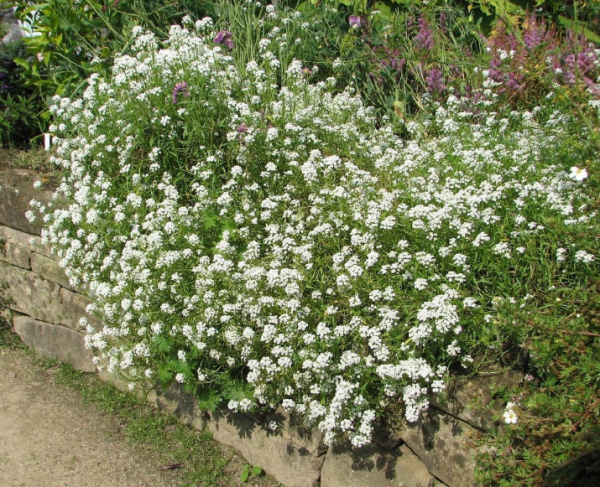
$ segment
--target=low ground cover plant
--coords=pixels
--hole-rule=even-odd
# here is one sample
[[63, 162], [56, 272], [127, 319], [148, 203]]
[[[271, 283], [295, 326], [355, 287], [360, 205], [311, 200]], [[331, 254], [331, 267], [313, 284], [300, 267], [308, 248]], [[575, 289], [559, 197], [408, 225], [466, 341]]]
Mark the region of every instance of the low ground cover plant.
[[449, 368], [469, 365], [479, 345], [516, 336], [498, 319], [503, 303], [518, 306], [522, 313], [536, 312], [545, 290], [568, 276], [570, 285], [584, 286], [595, 271], [596, 239], [575, 237], [597, 217], [587, 188], [589, 162], [570, 150], [569, 117], [552, 108], [552, 100], [532, 112], [504, 110], [491, 91], [482, 90], [478, 101], [451, 96], [443, 103], [431, 104], [432, 119], [405, 126], [412, 138], [403, 140], [350, 90], [335, 90], [333, 77], [312, 85], [304, 65], [292, 60], [283, 70], [274, 37], [262, 39], [257, 57], [240, 72], [231, 53], [236, 43], [230, 32], [214, 30], [210, 18], [193, 23], [188, 19], [183, 27], [174, 26], [163, 45], [151, 34], [134, 29], [133, 55], [116, 56], [111, 78], [91, 77], [81, 100], [56, 97], [52, 108], [57, 155], [53, 161], [67, 171], [66, 179], [56, 195], [68, 208], [37, 207], [46, 223], [43, 240], [52, 245], [75, 285], [85, 287], [97, 302], [92, 310], [107, 323], [103, 330], [88, 328], [87, 344], [96, 351], [98, 364], [128, 377], [133, 388], [144, 380], [177, 381], [198, 394], [207, 408], [225, 402], [232, 411], [281, 406], [322, 430], [328, 444], [346, 435], [356, 447], [369, 443], [375, 419], [400, 403], [406, 420], [413, 423], [427, 406], [429, 394], [443, 392]]

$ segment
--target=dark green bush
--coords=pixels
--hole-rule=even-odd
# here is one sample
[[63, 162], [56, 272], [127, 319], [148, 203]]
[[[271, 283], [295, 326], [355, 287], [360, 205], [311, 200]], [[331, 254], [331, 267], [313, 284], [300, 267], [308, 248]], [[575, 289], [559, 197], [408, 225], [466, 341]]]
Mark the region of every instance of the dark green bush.
[[40, 132], [39, 112], [43, 109], [43, 103], [32, 87], [25, 86], [22, 67], [15, 63], [15, 59], [21, 57], [25, 54], [23, 43], [19, 40], [8, 44], [0, 44], [0, 147], [11, 147], [24, 148], [28, 147], [30, 139]]

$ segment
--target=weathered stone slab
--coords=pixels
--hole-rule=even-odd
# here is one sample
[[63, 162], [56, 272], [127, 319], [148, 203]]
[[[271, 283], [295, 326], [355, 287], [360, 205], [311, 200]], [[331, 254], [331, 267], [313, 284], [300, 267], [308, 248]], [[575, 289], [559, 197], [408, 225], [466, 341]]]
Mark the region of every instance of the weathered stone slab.
[[25, 248], [5, 241], [3, 245], [0, 241], [0, 260], [25, 269], [30, 269], [30, 261], [31, 251]]
[[[2, 43], [6, 44], [14, 42], [23, 37], [23, 31], [17, 20], [14, 16], [14, 12], [12, 7], [0, 9], [0, 30], [4, 35], [1, 40]], [[5, 3], [2, 5], [10, 5]]]
[[29, 347], [34, 349], [43, 356], [71, 364], [75, 368], [84, 372], [95, 372], [96, 368], [92, 361], [93, 356], [90, 350], [85, 348], [83, 335], [66, 327], [42, 322], [27, 316], [21, 316], [14, 318], [13, 322], [15, 330]]
[[[444, 410], [478, 428], [488, 431], [493, 427], [493, 416], [501, 412], [504, 408], [504, 403], [499, 399], [493, 402], [491, 393], [493, 389], [503, 385], [510, 389], [520, 384], [523, 379], [523, 373], [512, 370], [496, 374], [466, 379], [455, 379], [449, 384], [447, 396], [444, 402], [430, 401], [436, 408]], [[491, 408], [484, 407], [491, 404]]]
[[436, 480], [419, 459], [405, 444], [389, 451], [375, 446], [370, 446], [354, 450], [347, 447], [334, 447], [329, 449], [321, 473], [321, 487], [432, 487], [436, 484]]
[[77, 331], [85, 331], [85, 327], [81, 326], [80, 319], [83, 317], [87, 318], [89, 324], [91, 324], [96, 330], [100, 331], [103, 327], [102, 321], [97, 317], [87, 313], [86, 308], [91, 302], [91, 300], [81, 294], [62, 288], [59, 293], [60, 302], [62, 305], [63, 311], [61, 323]]
[[148, 394], [148, 400], [160, 409], [164, 410], [180, 419], [183, 423], [200, 430], [204, 428], [208, 417], [207, 413], [199, 409], [197, 399], [191, 394], [186, 392], [180, 384], [174, 384], [164, 391], [159, 388], [152, 391]]
[[[284, 412], [277, 412], [259, 417], [239, 413], [233, 414], [227, 411], [221, 411], [213, 415], [207, 425], [216, 441], [236, 448], [246, 459], [251, 464], [262, 468], [287, 487], [318, 487], [325, 450], [319, 433], [291, 429], [289, 416]], [[278, 424], [276, 431], [269, 429], [268, 424]]]
[[403, 439], [408, 446], [419, 458], [433, 475], [451, 487], [467, 487], [476, 486], [474, 478], [475, 458], [478, 452], [474, 440], [479, 432], [468, 424], [430, 406], [427, 412], [414, 426], [406, 426], [404, 430], [400, 432]]
[[8, 283], [8, 288], [5, 292], [6, 297], [12, 301], [9, 307], [21, 313], [29, 315], [42, 321], [53, 323], [60, 323], [64, 313], [59, 298], [60, 285], [43, 279], [33, 272], [8, 264], [4, 262], [0, 262], [0, 281]]
[[34, 171], [26, 169], [12, 168], [0, 170], [0, 223], [12, 228], [14, 228], [30, 234], [41, 235], [42, 222], [40, 217], [34, 222], [29, 222], [24, 216], [27, 211], [31, 210], [30, 201], [35, 199], [45, 205], [50, 201], [49, 195], [42, 191], [33, 187], [33, 183], [41, 177]]
[[34, 272], [48, 280], [57, 283], [66, 288], [73, 290], [73, 286], [71, 286], [69, 280], [64, 271], [55, 260], [34, 252], [31, 255], [31, 267]]
[[117, 389], [123, 392], [130, 392], [129, 390], [128, 383], [118, 378], [116, 375], [108, 373], [105, 369], [101, 370], [98, 370], [98, 377], [103, 381], [111, 384]]
[[[49, 248], [41, 244], [41, 238], [38, 236], [29, 234], [0, 224], [0, 239], [12, 244], [17, 245], [38, 253], [47, 257], [52, 258], [52, 255]], [[26, 219], [24, 215], [22, 219]]]

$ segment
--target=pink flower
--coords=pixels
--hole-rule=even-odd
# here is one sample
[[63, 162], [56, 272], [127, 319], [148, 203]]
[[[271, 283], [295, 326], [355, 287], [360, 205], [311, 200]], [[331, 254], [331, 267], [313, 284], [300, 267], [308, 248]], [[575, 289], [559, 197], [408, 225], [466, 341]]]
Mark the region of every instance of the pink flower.
[[362, 26], [362, 20], [360, 16], [352, 15], [349, 18], [349, 24], [351, 28], [360, 29]]

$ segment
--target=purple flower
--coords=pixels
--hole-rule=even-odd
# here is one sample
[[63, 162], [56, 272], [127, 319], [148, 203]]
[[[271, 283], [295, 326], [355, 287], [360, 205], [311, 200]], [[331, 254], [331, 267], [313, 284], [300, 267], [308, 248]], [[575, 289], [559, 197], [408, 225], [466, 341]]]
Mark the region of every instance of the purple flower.
[[241, 123], [236, 129], [237, 132], [241, 134], [247, 132], [247, 127], [245, 123]]
[[177, 103], [179, 94], [183, 94], [185, 97], [189, 97], [189, 94], [187, 82], [183, 81], [178, 83], [177, 83], [173, 89], [172, 96], [172, 103], [175, 104]]
[[536, 17], [534, 13], [532, 13], [527, 26], [527, 29], [523, 37], [524, 42], [528, 49], [532, 50], [539, 46], [543, 42], [544, 26], [543, 22], [539, 24]]
[[352, 15], [350, 15], [349, 20], [349, 24], [351, 28], [360, 29], [362, 26], [362, 20], [360, 16]]
[[234, 44], [232, 38], [232, 33], [228, 31], [221, 31], [216, 34], [216, 35], [213, 40], [216, 44], [218, 44], [226, 46], [228, 50], [232, 50], [234, 46]]
[[414, 37], [418, 48], [424, 50], [429, 50], [433, 48], [435, 44], [435, 40], [429, 24], [427, 20], [424, 16], [420, 16], [418, 20], [419, 30], [418, 34]]
[[427, 86], [426, 88], [428, 93], [433, 94], [438, 94], [443, 92], [446, 88], [443, 82], [443, 77], [442, 72], [438, 69], [431, 69], [428, 74], [425, 80]]
[[446, 12], [442, 11], [440, 14], [439, 19], [439, 23], [440, 27], [442, 30], [446, 30], [447, 24], [447, 20], [448, 20]]
[[512, 72], [508, 74], [508, 78], [506, 83], [506, 87], [513, 92], [518, 92], [522, 91], [526, 88], [526, 84], [524, 81], [524, 76], [521, 74]]

